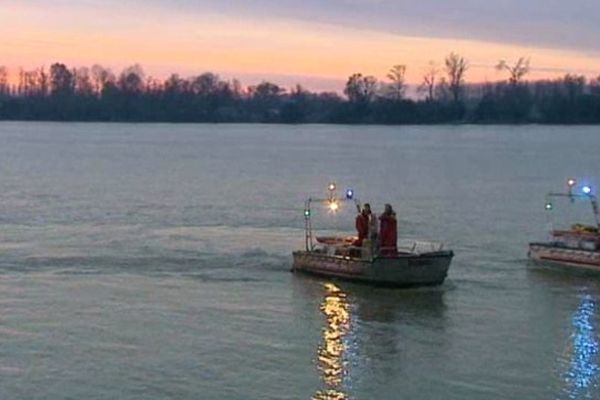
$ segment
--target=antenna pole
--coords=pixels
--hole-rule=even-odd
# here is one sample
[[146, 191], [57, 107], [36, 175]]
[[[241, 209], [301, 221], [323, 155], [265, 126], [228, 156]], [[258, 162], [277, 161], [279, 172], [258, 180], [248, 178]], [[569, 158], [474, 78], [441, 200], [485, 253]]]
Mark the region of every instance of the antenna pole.
[[590, 198], [594, 214], [595, 220], [598, 229], [599, 228], [600, 230], [600, 211], [598, 205], [597, 198], [594, 196], [590, 196]]
[[313, 247], [312, 234], [311, 211], [311, 204], [312, 200], [310, 197], [305, 203], [305, 246], [307, 251], [312, 251]]

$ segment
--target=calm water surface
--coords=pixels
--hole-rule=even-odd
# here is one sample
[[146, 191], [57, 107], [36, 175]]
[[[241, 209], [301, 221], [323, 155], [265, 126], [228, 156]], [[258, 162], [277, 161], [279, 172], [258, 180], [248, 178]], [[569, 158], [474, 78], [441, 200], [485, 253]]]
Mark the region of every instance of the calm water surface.
[[[543, 208], [545, 191], [561, 189], [563, 179], [572, 175], [600, 185], [600, 130], [596, 127], [391, 127], [1, 123], [0, 134], [0, 399], [600, 399], [600, 277], [570, 275], [527, 265], [526, 242], [545, 238], [547, 219]], [[390, 201], [399, 211], [401, 236], [444, 240], [457, 252], [447, 282], [440, 288], [394, 291], [290, 275], [291, 251], [303, 245], [303, 198], [317, 194], [332, 179], [354, 188], [359, 196], [379, 210]], [[352, 213], [323, 217], [323, 227], [352, 230]]]

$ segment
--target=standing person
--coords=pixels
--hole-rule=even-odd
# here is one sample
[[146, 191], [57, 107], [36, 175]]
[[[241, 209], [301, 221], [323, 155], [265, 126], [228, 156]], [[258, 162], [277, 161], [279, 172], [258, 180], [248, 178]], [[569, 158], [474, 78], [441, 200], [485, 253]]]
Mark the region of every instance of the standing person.
[[371, 247], [370, 250], [372, 256], [376, 256], [379, 252], [379, 235], [378, 218], [376, 214], [371, 211], [369, 206], [369, 230], [368, 237], [370, 240]]
[[357, 216], [355, 222], [356, 229], [358, 234], [358, 239], [354, 241], [353, 245], [357, 247], [362, 247], [363, 241], [368, 238], [369, 232], [369, 223], [370, 205], [365, 203], [361, 212]]
[[397, 254], [397, 225], [396, 214], [390, 204], [386, 204], [384, 212], [379, 218], [380, 222], [380, 235], [381, 255], [393, 255]]
[[373, 213], [372, 212], [369, 205], [365, 203], [365, 207], [369, 206], [368, 212], [369, 214], [369, 233], [368, 237], [374, 242], [377, 240], [378, 236], [378, 220], [377, 216]]

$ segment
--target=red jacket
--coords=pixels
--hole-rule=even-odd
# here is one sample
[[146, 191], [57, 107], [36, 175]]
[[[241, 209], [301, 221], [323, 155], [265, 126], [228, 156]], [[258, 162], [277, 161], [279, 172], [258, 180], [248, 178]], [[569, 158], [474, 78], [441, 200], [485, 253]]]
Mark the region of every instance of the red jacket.
[[358, 234], [358, 239], [354, 243], [355, 246], [362, 246], [363, 240], [367, 238], [369, 229], [369, 223], [368, 216], [361, 213], [356, 217], [355, 223]]
[[383, 214], [379, 217], [380, 221], [380, 235], [382, 254], [386, 254], [388, 255], [397, 253], [397, 222], [395, 214]]

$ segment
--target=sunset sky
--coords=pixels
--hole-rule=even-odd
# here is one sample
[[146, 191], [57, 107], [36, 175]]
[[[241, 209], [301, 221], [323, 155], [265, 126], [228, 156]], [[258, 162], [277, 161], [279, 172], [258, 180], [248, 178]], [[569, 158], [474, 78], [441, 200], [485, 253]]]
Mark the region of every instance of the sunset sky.
[[211, 70], [226, 78], [237, 77], [247, 84], [266, 79], [288, 86], [298, 82], [314, 90], [339, 90], [349, 75], [357, 71], [383, 78], [390, 66], [405, 63], [410, 83], [419, 83], [424, 69], [430, 60], [440, 62], [451, 50], [464, 55], [470, 62], [468, 81], [494, 81], [504, 77], [493, 68], [499, 59], [514, 60], [521, 56], [530, 57], [534, 69], [529, 78], [552, 77], [570, 72], [594, 76], [600, 75], [600, 2], [596, 0], [574, 0], [569, 2], [553, 0], [501, 0], [484, 2], [480, 0], [292, 0], [76, 0], [0, 0], [0, 63], [14, 71], [20, 66], [28, 69], [61, 61], [73, 66], [89, 66], [96, 63], [118, 70], [134, 63], [142, 64], [147, 74], [162, 78], [172, 71], [187, 76]]

